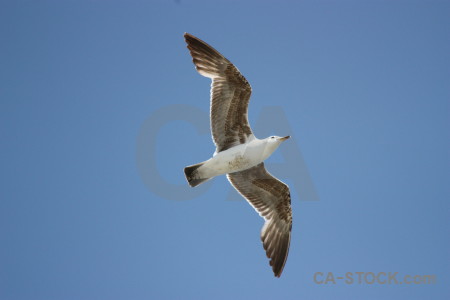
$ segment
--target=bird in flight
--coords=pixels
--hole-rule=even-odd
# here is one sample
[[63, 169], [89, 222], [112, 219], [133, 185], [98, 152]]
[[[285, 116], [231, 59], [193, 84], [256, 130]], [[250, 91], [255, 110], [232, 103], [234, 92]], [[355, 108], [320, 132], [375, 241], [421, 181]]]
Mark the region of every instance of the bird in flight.
[[185, 33], [184, 37], [196, 68], [200, 74], [211, 79], [210, 119], [213, 140], [216, 146], [216, 150], [213, 157], [203, 162], [186, 167], [183, 171], [190, 186], [194, 187], [216, 176], [225, 174], [232, 185], [266, 221], [261, 231], [261, 239], [275, 276], [280, 277], [287, 259], [290, 244], [292, 221], [291, 201], [289, 187], [273, 176], [265, 169], [264, 162], [289, 136], [282, 137], [276, 136], [271, 136], [264, 139], [259, 139], [255, 137], [248, 122], [248, 106], [252, 90], [250, 85], [246, 79], [232, 63], [211, 46], [193, 35]]

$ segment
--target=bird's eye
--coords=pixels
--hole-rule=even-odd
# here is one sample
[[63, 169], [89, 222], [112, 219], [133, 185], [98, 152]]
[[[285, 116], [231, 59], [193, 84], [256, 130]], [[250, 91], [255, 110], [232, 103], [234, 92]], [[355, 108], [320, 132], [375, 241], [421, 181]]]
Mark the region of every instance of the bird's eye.
[[270, 138], [273, 139], [275, 137], [273, 136]]

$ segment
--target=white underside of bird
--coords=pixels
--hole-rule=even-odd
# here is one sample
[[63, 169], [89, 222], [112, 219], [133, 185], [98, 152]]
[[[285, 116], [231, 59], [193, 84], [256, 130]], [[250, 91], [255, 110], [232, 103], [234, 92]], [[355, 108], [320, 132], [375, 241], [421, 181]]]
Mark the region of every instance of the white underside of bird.
[[224, 151], [216, 153], [207, 161], [191, 166], [192, 167], [197, 167], [190, 177], [195, 182], [203, 182], [217, 176], [237, 172], [251, 168], [266, 160], [278, 147], [282, 142], [289, 138], [289, 136], [284, 137], [272, 136], [265, 139], [259, 139], [253, 136], [244, 144], [240, 144]]

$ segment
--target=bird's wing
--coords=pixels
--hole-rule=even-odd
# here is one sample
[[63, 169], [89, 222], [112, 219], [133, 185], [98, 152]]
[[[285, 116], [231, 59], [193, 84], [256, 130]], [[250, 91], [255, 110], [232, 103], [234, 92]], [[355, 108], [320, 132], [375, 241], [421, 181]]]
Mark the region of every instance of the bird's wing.
[[263, 162], [256, 166], [243, 171], [227, 174], [228, 179], [238, 192], [245, 197], [248, 201], [265, 220], [261, 233], [262, 242], [271, 266], [276, 277], [280, 277], [287, 259], [290, 242], [292, 223], [291, 201], [289, 187], [266, 171]]
[[245, 78], [234, 65], [211, 46], [199, 39], [185, 32], [184, 37], [196, 68], [199, 73], [204, 76], [212, 79], [211, 90], [211, 106], [210, 111], [212, 136], [218, 152], [223, 151], [237, 145], [245, 143], [250, 139], [254, 137], [248, 121], [247, 111], [251, 93], [251, 87]]

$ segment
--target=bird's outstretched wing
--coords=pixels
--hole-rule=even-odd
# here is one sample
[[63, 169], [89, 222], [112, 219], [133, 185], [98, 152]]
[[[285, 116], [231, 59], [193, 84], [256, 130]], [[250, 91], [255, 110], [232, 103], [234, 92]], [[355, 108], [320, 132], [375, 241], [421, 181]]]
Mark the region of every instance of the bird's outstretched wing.
[[291, 235], [292, 221], [291, 201], [289, 187], [266, 171], [263, 162], [256, 166], [243, 171], [227, 174], [228, 179], [238, 192], [243, 195], [261, 216], [265, 219], [265, 223], [262, 229], [261, 234], [262, 243], [273, 270], [275, 276], [280, 277], [284, 267], [288, 255]]
[[212, 79], [211, 90], [211, 106], [210, 110], [211, 126], [212, 135], [218, 152], [226, 150], [234, 146], [241, 144], [254, 137], [248, 121], [247, 111], [251, 93], [251, 87], [245, 78], [234, 65], [216, 50], [205, 42], [192, 35], [185, 33], [184, 37], [196, 68], [199, 73], [204, 76]]

